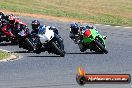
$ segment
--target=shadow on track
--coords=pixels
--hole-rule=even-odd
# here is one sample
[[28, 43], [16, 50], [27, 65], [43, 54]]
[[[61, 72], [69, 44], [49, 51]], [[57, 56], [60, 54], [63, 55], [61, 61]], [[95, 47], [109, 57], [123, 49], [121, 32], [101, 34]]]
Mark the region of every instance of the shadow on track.
[[39, 56], [26, 56], [29, 57], [61, 57], [56, 55], [57, 56], [41, 56], [37, 55]]
[[[26, 57], [61, 57], [59, 55], [49, 56], [41, 56], [35, 53], [36, 55], [28, 56]], [[14, 51], [12, 52], [9, 53], [33, 53], [35, 52], [29, 51]]]
[[0, 43], [0, 46], [16, 46], [11, 43]]
[[26, 51], [14, 51], [12, 52], [9, 53], [32, 53], [34, 52]]
[[99, 52], [84, 52], [80, 53], [82, 52], [78, 53], [79, 52], [75, 53], [65, 53], [68, 54], [103, 54]]
[[36, 86], [24, 87], [14, 87], [17, 88], [40, 88], [40, 87], [44, 88], [47, 87], [45, 88], [50, 87], [59, 87], [72, 86], [76, 86], [78, 84], [51, 84], [53, 85], [48, 85]]

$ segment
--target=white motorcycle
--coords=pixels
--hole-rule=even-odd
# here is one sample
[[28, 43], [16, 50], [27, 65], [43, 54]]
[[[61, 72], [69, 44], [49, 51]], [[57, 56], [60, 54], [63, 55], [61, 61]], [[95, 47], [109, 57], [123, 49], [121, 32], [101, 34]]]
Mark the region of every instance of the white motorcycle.
[[61, 56], [62, 57], [66, 56], [65, 55], [64, 46], [63, 41], [59, 38], [61, 37], [54, 32], [54, 31], [49, 29], [49, 27], [47, 27], [45, 28], [47, 29], [39, 34], [36, 35], [38, 36], [33, 36], [33, 42], [35, 46], [36, 44], [36, 48], [35, 53], [39, 54], [40, 53], [46, 51], [49, 53], [53, 53]]

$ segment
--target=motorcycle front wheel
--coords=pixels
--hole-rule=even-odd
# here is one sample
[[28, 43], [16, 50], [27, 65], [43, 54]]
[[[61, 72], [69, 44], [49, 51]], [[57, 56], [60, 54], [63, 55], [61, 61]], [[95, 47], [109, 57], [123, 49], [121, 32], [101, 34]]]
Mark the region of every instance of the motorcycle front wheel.
[[34, 51], [34, 46], [28, 38], [26, 38], [25, 41], [26, 46], [27, 46], [29, 51]]
[[96, 40], [94, 41], [96, 45], [103, 53], [107, 54], [108, 53], [107, 49], [98, 41]]
[[59, 54], [62, 58], [63, 57], [65, 56], [65, 52], [60, 49], [55, 43], [55, 42], [52, 41], [51, 44], [53, 48], [54, 50], [55, 48], [55, 53]]

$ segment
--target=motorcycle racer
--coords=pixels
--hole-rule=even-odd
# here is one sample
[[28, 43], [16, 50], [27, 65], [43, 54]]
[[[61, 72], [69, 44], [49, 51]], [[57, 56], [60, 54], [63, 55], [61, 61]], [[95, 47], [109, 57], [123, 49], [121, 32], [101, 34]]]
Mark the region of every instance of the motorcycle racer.
[[[1, 41], [9, 41], [10, 39], [10, 34], [9, 36], [10, 32], [9, 33], [6, 31], [2, 29], [7, 25], [8, 21], [8, 16], [1, 12], [0, 13], [0, 35]], [[8, 28], [8, 27], [7, 26], [7, 28]], [[3, 36], [3, 37], [2, 38], [2, 36]]]
[[[64, 55], [63, 49], [64, 50], [63, 40], [59, 34], [59, 33], [56, 27], [52, 26], [40, 25], [40, 22], [37, 20], [33, 20], [31, 24], [32, 26], [32, 30], [31, 34], [32, 36], [33, 44], [35, 47], [34, 52], [38, 54], [42, 52], [42, 51], [46, 52], [44, 51], [48, 51], [48, 53], [54, 53], [59, 54], [61, 51], [61, 56], [65, 56]], [[47, 38], [45, 37], [49, 35], [49, 40], [48, 37]], [[42, 40], [45, 39], [47, 40], [46, 41], [44, 40], [45, 41]], [[56, 50], [57, 47], [57, 52], [55, 52]], [[55, 48], [51, 48], [52, 47], [53, 47]], [[52, 44], [53, 42], [53, 46]], [[54, 46], [55, 43], [55, 47]]]
[[45, 32], [46, 31], [46, 27], [47, 28], [54, 31], [54, 33], [56, 33], [59, 37], [59, 38], [63, 43], [63, 40], [59, 34], [59, 33], [56, 27], [52, 26], [40, 25], [40, 22], [37, 20], [33, 20], [31, 24], [32, 28], [32, 30], [31, 34], [35, 34], [33, 33], [37, 34], [41, 34]]
[[9, 22], [3, 27], [2, 26], [2, 30], [7, 36], [11, 37], [15, 37], [14, 36], [12, 33], [12, 31], [19, 31], [19, 29], [24, 29], [22, 28], [26, 27], [26, 24], [21, 21], [20, 19], [16, 18], [16, 15], [15, 17], [12, 13], [11, 15], [6, 16], [6, 20]]
[[[16, 41], [16, 37], [17, 33], [18, 33], [23, 30], [26, 32], [28, 33], [26, 34], [30, 34], [27, 32], [29, 32], [28, 28], [26, 24], [26, 23], [23, 22], [18, 18], [12, 14], [10, 15], [5, 15], [4, 18], [6, 21], [6, 23], [1, 29], [6, 36], [10, 38], [10, 39], [13, 44], [17, 44], [18, 41]], [[19, 45], [21, 45], [20, 43]]]
[[32, 30], [31, 34], [36, 33], [37, 34], [41, 34], [41, 32], [45, 31], [46, 28], [50, 28], [48, 29], [52, 30], [57, 34], [59, 34], [57, 29], [53, 26], [40, 25], [40, 22], [37, 20], [33, 20], [31, 24], [32, 28]]
[[79, 39], [79, 25], [76, 23], [72, 23], [70, 27], [70, 33], [69, 37], [75, 42], [76, 45], [77, 43], [77, 42]]
[[[83, 26], [76, 23], [72, 23], [70, 27], [70, 33], [69, 37], [74, 41], [74, 43], [79, 45], [79, 48], [81, 52], [87, 51], [86, 50], [86, 49], [83, 44], [84, 44], [83, 39], [86, 33], [85, 32], [86, 30], [91, 29], [95, 29], [96, 31], [96, 27], [94, 26], [87, 25]], [[98, 32], [98, 31], [97, 30], [97, 32]], [[105, 36], [104, 37], [105, 39]]]

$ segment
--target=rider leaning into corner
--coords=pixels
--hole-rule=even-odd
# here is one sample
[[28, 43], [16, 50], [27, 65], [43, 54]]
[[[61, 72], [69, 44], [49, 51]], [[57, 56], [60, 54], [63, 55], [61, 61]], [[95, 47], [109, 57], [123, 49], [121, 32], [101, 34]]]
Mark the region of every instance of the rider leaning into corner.
[[15, 42], [15, 35], [13, 33], [22, 31], [23, 30], [28, 33], [29, 31], [27, 26], [26, 23], [23, 22], [18, 18], [12, 14], [8, 15], [3, 15], [5, 14], [1, 12], [1, 16], [2, 20], [5, 24], [1, 27], [1, 31], [3, 31], [5, 35], [11, 39], [13, 41], [10, 41], [14, 44], [17, 44], [17, 42]]
[[32, 28], [31, 35], [34, 34], [41, 34], [45, 33], [47, 27], [49, 30], [53, 30], [54, 33], [58, 35], [58, 38], [60, 42], [63, 42], [63, 40], [59, 34], [59, 33], [56, 27], [52, 26], [41, 25], [39, 21], [37, 20], [33, 20], [31, 24]]
[[11, 37], [15, 37], [14, 36], [11, 31], [17, 31], [19, 28], [19, 32], [20, 31], [24, 29], [26, 29], [27, 25], [15, 16], [12, 14], [10, 15], [5, 15], [4, 18], [7, 22], [6, 25], [5, 24], [2, 28], [2, 30], [7, 36]]
[[7, 19], [7, 23], [2, 29], [7, 35], [12, 36], [14, 35], [9, 31], [11, 29], [12, 30], [18, 26], [18, 24], [20, 24], [24, 25], [24, 24], [20, 19], [16, 18], [16, 15], [15, 17], [12, 13], [11, 15], [7, 15], [3, 18], [5, 18], [6, 21]]
[[[83, 46], [83, 42], [82, 42], [84, 34], [84, 32], [88, 29], [95, 29], [96, 31], [96, 27], [94, 26], [87, 25], [83, 26], [76, 23], [72, 23], [70, 26], [70, 33], [69, 37], [74, 41], [74, 43], [79, 45], [80, 51], [81, 51], [85, 50]], [[104, 40], [106, 37], [107, 36], [104, 36]]]

